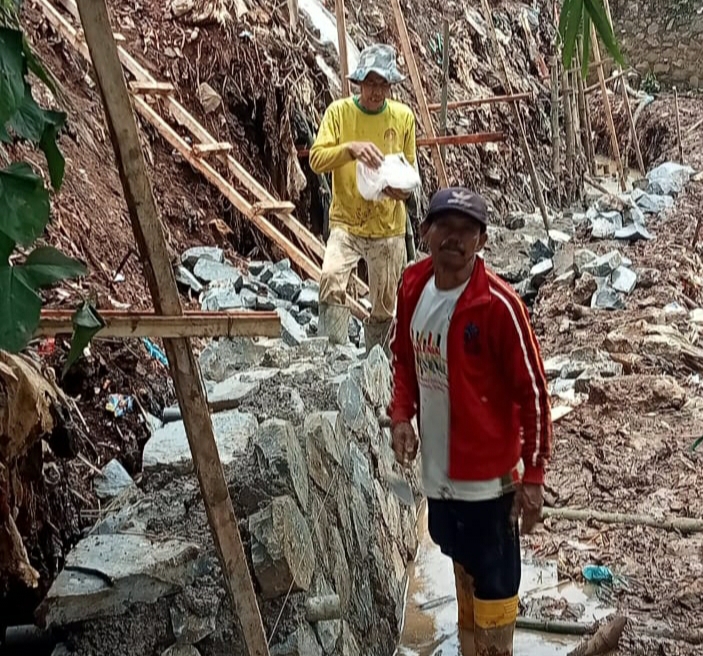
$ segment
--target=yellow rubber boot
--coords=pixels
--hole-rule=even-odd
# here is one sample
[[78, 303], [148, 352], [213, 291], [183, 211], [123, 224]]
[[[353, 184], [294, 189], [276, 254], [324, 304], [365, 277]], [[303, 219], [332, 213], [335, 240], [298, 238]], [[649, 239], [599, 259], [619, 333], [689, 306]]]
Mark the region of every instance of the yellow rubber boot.
[[518, 610], [518, 596], [509, 599], [496, 601], [486, 601], [474, 598], [474, 612], [475, 626], [474, 631], [476, 656], [513, 656], [513, 639]]
[[474, 586], [472, 578], [460, 564], [454, 562], [454, 567], [458, 613], [459, 640], [461, 649], [462, 656], [475, 656], [474, 643]]

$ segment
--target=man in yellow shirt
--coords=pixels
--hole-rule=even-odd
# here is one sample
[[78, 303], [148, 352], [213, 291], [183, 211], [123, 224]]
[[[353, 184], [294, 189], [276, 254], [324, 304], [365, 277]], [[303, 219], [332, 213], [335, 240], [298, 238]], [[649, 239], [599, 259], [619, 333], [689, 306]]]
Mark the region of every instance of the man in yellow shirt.
[[320, 314], [319, 333], [329, 337], [332, 343], [345, 343], [348, 338], [349, 309], [346, 303], [346, 291], [350, 276], [360, 259], [364, 259], [368, 267], [371, 310], [365, 329], [367, 352], [377, 344], [381, 344], [388, 353], [387, 337], [394, 311], [399, 280], [407, 262], [405, 239], [406, 229], [406, 201], [410, 194], [389, 187], [384, 192], [386, 198], [380, 201], [366, 201], [359, 193], [356, 180], [356, 162], [361, 162], [374, 169], [378, 168], [386, 155], [402, 153], [411, 165], [416, 165], [415, 117], [410, 107], [389, 98], [392, 85], [404, 80], [397, 67], [395, 50], [391, 46], [378, 44], [366, 48], [361, 54], [358, 67], [348, 78], [361, 86], [359, 95], [339, 100], [329, 106], [324, 116], [315, 142], [310, 151], [310, 166], [317, 173], [332, 173], [332, 200], [330, 210], [330, 233], [323, 263], [320, 285]]

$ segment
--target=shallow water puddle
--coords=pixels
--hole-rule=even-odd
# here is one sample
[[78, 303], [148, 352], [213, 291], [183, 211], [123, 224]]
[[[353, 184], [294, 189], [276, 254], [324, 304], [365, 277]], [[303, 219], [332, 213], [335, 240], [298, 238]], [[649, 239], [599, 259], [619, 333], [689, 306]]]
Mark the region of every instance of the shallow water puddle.
[[[397, 656], [461, 656], [457, 632], [457, 611], [452, 563], [431, 540], [427, 531], [424, 506], [418, 521], [420, 545], [416, 561], [410, 567], [405, 617], [400, 646], [396, 652]], [[524, 556], [520, 594], [521, 600], [544, 597], [564, 598], [571, 603], [582, 603], [586, 609], [584, 615], [579, 621], [588, 623], [608, 615], [612, 610], [601, 606], [598, 600], [575, 584], [569, 583], [558, 584], [556, 562], [536, 562]], [[540, 632], [517, 630], [515, 640], [515, 656], [564, 656], [579, 642], [579, 638]]]

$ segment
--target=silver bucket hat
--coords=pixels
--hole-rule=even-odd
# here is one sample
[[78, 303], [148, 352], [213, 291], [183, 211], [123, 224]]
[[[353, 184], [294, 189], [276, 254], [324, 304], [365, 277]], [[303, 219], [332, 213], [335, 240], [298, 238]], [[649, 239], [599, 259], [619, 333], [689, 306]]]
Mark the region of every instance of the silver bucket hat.
[[361, 52], [358, 65], [355, 71], [348, 76], [349, 80], [359, 83], [363, 82], [370, 73], [376, 73], [392, 85], [401, 82], [406, 78], [398, 71], [395, 49], [391, 46], [383, 44], [375, 44], [366, 48]]

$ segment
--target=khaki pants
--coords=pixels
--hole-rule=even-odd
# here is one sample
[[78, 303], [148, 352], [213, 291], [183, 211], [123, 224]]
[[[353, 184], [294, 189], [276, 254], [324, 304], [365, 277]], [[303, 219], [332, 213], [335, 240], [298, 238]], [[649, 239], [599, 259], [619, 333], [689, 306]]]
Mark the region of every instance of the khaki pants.
[[407, 261], [405, 235], [394, 237], [377, 239], [358, 237], [350, 234], [341, 228], [333, 227], [328, 240], [322, 267], [320, 286], [320, 302], [330, 305], [344, 305], [346, 301], [346, 291], [351, 274], [361, 259], [366, 260], [369, 276], [370, 301], [372, 305], [369, 321], [375, 323], [387, 322], [392, 319], [395, 309], [398, 285]]

